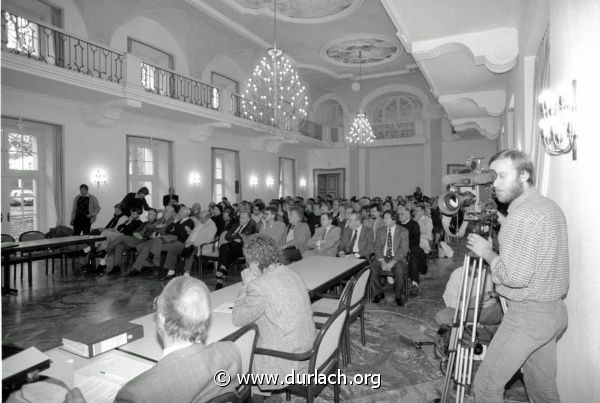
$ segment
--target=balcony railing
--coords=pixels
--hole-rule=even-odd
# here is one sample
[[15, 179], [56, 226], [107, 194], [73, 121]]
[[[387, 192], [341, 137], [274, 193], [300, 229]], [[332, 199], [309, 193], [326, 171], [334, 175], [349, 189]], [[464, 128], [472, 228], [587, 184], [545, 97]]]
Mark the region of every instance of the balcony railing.
[[90, 42], [67, 33], [57, 28], [44, 25], [2, 10], [2, 50], [32, 58], [50, 65], [74, 71], [108, 81], [119, 83], [123, 77], [123, 67], [124, 55], [120, 53]]
[[376, 140], [395, 139], [413, 137], [415, 136], [415, 126], [413, 122], [398, 122], [396, 123], [375, 123], [371, 125]]
[[299, 132], [304, 136], [319, 140], [323, 140], [323, 135], [322, 126], [316, 123], [306, 120], [301, 120], [299, 126]]
[[220, 99], [219, 89], [191, 78], [183, 76], [172, 71], [142, 62], [141, 65], [141, 84], [147, 91], [184, 102], [212, 109], [219, 109]]

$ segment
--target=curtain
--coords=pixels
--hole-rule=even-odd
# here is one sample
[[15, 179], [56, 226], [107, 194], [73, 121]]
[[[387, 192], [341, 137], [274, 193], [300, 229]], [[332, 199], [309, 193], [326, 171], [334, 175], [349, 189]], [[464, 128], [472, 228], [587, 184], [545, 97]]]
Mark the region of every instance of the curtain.
[[538, 101], [540, 93], [547, 89], [550, 78], [550, 45], [549, 36], [550, 32], [549, 27], [547, 27], [537, 52], [535, 63], [534, 82], [533, 105], [533, 117], [531, 149], [527, 151], [536, 168], [535, 185], [544, 195], [547, 190], [547, 183], [544, 181], [547, 155], [539, 133], [539, 129], [538, 125], [541, 118], [541, 110]]
[[57, 220], [57, 225], [65, 225], [64, 217], [65, 215], [64, 192], [64, 165], [63, 156], [62, 133], [61, 127], [53, 126], [53, 144], [54, 162], [53, 167], [54, 173], [54, 199], [56, 208]]

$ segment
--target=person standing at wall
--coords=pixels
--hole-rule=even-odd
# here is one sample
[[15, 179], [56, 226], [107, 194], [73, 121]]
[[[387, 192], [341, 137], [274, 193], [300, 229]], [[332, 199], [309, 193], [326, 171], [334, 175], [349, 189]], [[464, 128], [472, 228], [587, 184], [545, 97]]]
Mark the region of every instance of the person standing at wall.
[[80, 235], [82, 234], [86, 235], [90, 233], [91, 225], [95, 220], [101, 209], [97, 198], [89, 193], [89, 187], [85, 184], [81, 184], [79, 190], [81, 193], [74, 198], [70, 224], [73, 226], [73, 235]]

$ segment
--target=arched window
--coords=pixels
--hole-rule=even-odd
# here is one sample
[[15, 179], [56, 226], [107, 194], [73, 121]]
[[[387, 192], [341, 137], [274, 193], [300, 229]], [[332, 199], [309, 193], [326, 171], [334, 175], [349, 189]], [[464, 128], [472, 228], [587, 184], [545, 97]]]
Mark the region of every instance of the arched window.
[[343, 141], [344, 131], [344, 123], [343, 108], [339, 103], [334, 101], [327, 108], [324, 115], [324, 125], [327, 129], [329, 133], [329, 137], [330, 141], [335, 142], [339, 142]]
[[411, 94], [402, 93], [377, 101], [373, 106], [369, 114], [372, 127], [376, 139], [390, 139], [412, 137], [415, 135], [414, 122], [422, 119], [422, 114], [423, 104], [417, 97]]

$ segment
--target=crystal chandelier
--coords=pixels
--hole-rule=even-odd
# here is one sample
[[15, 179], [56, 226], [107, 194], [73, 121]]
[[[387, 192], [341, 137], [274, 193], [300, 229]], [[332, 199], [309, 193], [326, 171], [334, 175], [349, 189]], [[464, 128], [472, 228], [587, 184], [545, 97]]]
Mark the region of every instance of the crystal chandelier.
[[298, 126], [299, 122], [307, 116], [308, 97], [306, 93], [306, 88], [301, 82], [299, 76], [292, 66], [290, 61], [277, 46], [276, 39], [276, 0], [274, 0], [274, 47], [267, 50], [267, 54], [254, 69], [248, 81], [245, 91], [242, 95], [242, 105], [244, 117], [254, 121], [290, 131], [295, 130]]
[[[374, 142], [375, 137], [374, 137], [371, 126], [365, 114], [361, 111], [359, 111], [354, 120], [346, 137], [346, 142], [350, 144], [366, 146]], [[359, 101], [362, 101], [362, 86], [360, 83], [362, 80], [362, 52], [359, 51]]]

